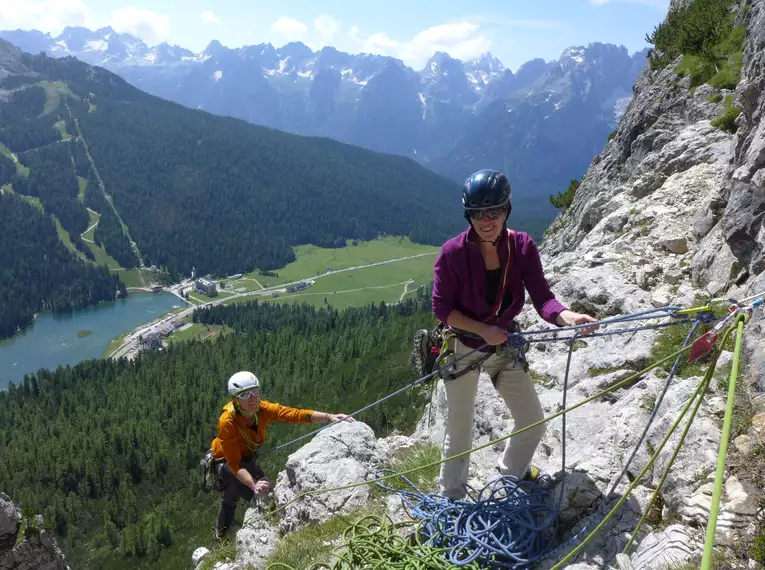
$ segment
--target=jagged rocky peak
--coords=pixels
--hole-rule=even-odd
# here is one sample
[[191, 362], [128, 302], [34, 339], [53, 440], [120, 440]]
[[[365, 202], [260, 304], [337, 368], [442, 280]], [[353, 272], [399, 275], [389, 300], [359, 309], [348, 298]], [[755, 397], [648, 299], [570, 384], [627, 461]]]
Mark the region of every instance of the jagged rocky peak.
[[550, 65], [543, 58], [534, 58], [521, 65], [515, 73], [515, 77], [517, 84], [517, 88], [525, 87], [530, 85], [538, 79], [549, 69]]
[[479, 58], [468, 63], [468, 69], [475, 71], [481, 71], [493, 74], [498, 74], [503, 72], [505, 68], [501, 61], [490, 53], [487, 52]]
[[317, 69], [335, 68], [340, 69], [350, 68], [353, 64], [353, 56], [347, 53], [342, 52], [331, 46], [324, 46], [318, 53], [315, 65]]
[[109, 40], [112, 36], [117, 35], [113, 28], [110, 26], [105, 26], [95, 31], [95, 35], [104, 39]]
[[278, 53], [284, 57], [290, 57], [297, 62], [301, 62], [315, 55], [312, 49], [301, 42], [297, 41], [298, 42], [291, 42], [279, 48]]
[[212, 57], [213, 58], [217, 58], [228, 54], [231, 50], [223, 45], [217, 40], [212, 40], [208, 45], [203, 52], [203, 55]]
[[433, 77], [446, 76], [450, 74], [460, 74], [464, 73], [464, 67], [461, 61], [453, 58], [444, 52], [437, 51], [428, 61], [422, 71], [422, 74], [424, 78]]

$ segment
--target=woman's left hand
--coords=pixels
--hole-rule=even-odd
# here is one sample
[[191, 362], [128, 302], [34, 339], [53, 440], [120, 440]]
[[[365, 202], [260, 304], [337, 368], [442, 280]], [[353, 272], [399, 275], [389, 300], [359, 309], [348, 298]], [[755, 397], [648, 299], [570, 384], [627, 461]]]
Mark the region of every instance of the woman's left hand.
[[329, 414], [329, 422], [336, 423], [344, 420], [350, 423], [356, 422], [354, 418], [345, 414]]
[[[569, 310], [563, 310], [558, 316], [556, 320], [557, 323], [562, 326], [573, 326], [597, 322], [597, 319], [589, 315], [574, 312]], [[588, 335], [595, 332], [599, 329], [599, 325], [595, 325], [595, 326], [579, 329], [579, 333], [584, 336]]]

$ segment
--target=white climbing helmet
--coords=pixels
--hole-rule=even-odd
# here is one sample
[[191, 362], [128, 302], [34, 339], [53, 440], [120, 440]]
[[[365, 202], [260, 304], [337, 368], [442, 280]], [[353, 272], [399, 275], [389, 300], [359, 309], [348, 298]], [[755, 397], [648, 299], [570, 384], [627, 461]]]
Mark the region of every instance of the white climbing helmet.
[[231, 376], [228, 381], [228, 390], [230, 395], [235, 396], [243, 392], [256, 388], [260, 386], [258, 378], [252, 373], [248, 371], [240, 371]]
[[210, 552], [208, 548], [204, 547], [199, 547], [193, 552], [192, 557], [192, 562], [195, 566], [199, 564], [202, 559]]

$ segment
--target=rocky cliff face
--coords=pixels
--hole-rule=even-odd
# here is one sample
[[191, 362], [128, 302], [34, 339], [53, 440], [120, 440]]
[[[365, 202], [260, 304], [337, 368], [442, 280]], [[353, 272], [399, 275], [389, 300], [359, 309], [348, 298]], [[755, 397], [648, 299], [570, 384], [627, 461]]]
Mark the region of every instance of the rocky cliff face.
[[[644, 71], [636, 82], [632, 101], [614, 136], [592, 163], [570, 209], [556, 220], [542, 247], [544, 265], [555, 294], [573, 309], [604, 317], [670, 304], [691, 305], [700, 297], [741, 298], [765, 291], [765, 121], [765, 0], [749, 0], [737, 19], [748, 31], [740, 82], [734, 90], [716, 90], [705, 84], [691, 91], [688, 79], [675, 74], [672, 65], [661, 71]], [[726, 396], [725, 381], [732, 353], [723, 351], [717, 373], [661, 493], [663, 506], [650, 518], [630, 555], [637, 570], [657, 570], [698, 561], [708, 520]], [[560, 516], [567, 533], [577, 532], [597, 506], [630, 455], [666, 381], [666, 372], [652, 371], [628, 388], [620, 389], [567, 415], [566, 434], [566, 479]], [[730, 447], [716, 542], [723, 552], [736, 553], [722, 563], [725, 568], [763, 568], [742, 549], [760, 530], [763, 518], [761, 481], [750, 470], [765, 439], [765, 396], [755, 392], [765, 389], [765, 344], [761, 309], [744, 330], [745, 364], [739, 379], [745, 389], [736, 403], [746, 421]], [[653, 360], [659, 332], [649, 330], [627, 335], [582, 339], [572, 357], [568, 403], [579, 401], [632, 374]], [[617, 515], [567, 568], [589, 570], [612, 567], [645, 508], [672, 453], [675, 435]], [[702, 378], [687, 374], [673, 380], [643, 445], [615, 494], [620, 496], [651, 455]], [[559, 410], [568, 346], [559, 343], [535, 344], [528, 357], [547, 416]], [[446, 402], [441, 382], [412, 437], [365, 443], [363, 453], [374, 465], [386, 463], [395, 449], [421, 442], [442, 443]], [[480, 378], [474, 429], [475, 446], [511, 432], [513, 423], [487, 377]], [[553, 496], [558, 496], [563, 438], [560, 419], [550, 422], [534, 461], [556, 478]], [[470, 483], [480, 487], [492, 473], [501, 444], [471, 455]], [[741, 109], [735, 134], [716, 128], [711, 121], [721, 113], [727, 96]], [[277, 497], [313, 487], [314, 483], [288, 476], [301, 470], [288, 462]], [[519, 319], [524, 329], [545, 326], [529, 304]], [[324, 503], [327, 516], [359, 497], [337, 497]], [[370, 467], [343, 471], [363, 481]], [[301, 449], [289, 461], [303, 455], [308, 470], [309, 456]], [[327, 483], [317, 478], [314, 489]], [[554, 560], [537, 566], [549, 569]], [[345, 429], [364, 430], [361, 424]]]
[[[21, 511], [6, 494], [0, 492], [0, 570], [69, 570], [62, 553], [58, 548], [52, 534], [44, 530], [40, 530], [35, 532], [27, 531], [23, 540], [17, 543], [17, 539], [20, 528]], [[37, 520], [38, 528], [42, 528], [42, 520], [39, 516]]]

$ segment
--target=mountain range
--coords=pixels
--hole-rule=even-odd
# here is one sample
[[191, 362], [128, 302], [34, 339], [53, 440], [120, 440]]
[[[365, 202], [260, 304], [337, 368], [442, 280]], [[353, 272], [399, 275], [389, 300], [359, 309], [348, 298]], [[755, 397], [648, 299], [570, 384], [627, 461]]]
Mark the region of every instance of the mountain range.
[[499, 168], [510, 174], [515, 199], [526, 203], [527, 212], [550, 221], [554, 214], [546, 195], [564, 190], [569, 180], [583, 174], [626, 109], [632, 94], [632, 85], [645, 64], [647, 49], [630, 55], [625, 47], [599, 43], [567, 48], [557, 60], [531, 59], [513, 72], [488, 52], [475, 61], [463, 62], [437, 51], [419, 72], [397, 59], [380, 55], [344, 53], [330, 46], [315, 51], [298, 41], [277, 48], [269, 43], [230, 49], [214, 39], [200, 54], [168, 42], [151, 47], [135, 37], [105, 27], [94, 31], [80, 27], [68, 27], [56, 37], [33, 30], [0, 31], [0, 36], [27, 52], [59, 57], [73, 56], [88, 63], [109, 69], [143, 91], [186, 106], [301, 135], [325, 137], [380, 152], [406, 156], [459, 183], [472, 172], [483, 167]]

